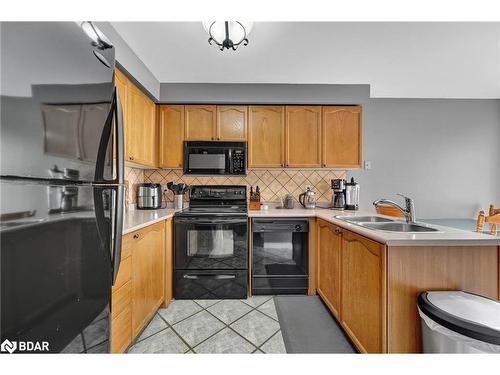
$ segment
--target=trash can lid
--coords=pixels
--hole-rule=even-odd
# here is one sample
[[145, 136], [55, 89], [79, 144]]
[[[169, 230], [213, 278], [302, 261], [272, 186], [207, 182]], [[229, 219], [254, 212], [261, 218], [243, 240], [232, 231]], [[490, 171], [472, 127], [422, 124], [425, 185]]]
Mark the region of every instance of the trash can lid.
[[418, 306], [427, 316], [443, 326], [462, 335], [493, 344], [500, 345], [500, 304], [498, 301], [474, 294], [461, 291], [435, 291], [421, 293], [418, 298]]

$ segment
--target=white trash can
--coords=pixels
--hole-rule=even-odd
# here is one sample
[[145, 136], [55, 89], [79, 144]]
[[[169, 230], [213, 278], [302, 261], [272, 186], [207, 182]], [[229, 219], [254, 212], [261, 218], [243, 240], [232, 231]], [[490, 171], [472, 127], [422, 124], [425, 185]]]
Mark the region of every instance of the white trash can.
[[500, 353], [500, 302], [474, 294], [461, 291], [433, 291], [420, 294], [417, 302], [419, 314], [421, 318], [423, 353]]

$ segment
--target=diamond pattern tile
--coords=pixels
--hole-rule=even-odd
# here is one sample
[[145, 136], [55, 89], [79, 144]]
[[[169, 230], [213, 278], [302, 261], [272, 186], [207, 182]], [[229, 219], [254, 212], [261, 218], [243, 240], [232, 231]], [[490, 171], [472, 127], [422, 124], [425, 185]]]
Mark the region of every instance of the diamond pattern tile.
[[286, 353], [286, 349], [283, 338], [281, 332], [282, 331], [279, 331], [261, 346], [261, 350], [265, 353], [270, 354], [282, 354]]
[[256, 310], [254, 310], [229, 326], [237, 332], [255, 345], [260, 346], [280, 329], [279, 323]]
[[238, 300], [224, 300], [206, 309], [213, 315], [227, 324], [231, 323], [245, 314], [249, 312], [252, 308], [248, 305]]
[[174, 325], [173, 324], [173, 329], [185, 340], [187, 344], [193, 347], [205, 340], [225, 327], [225, 325], [220, 321], [206, 311], [202, 311], [198, 313]]
[[[224, 176], [195, 176], [183, 175], [183, 171], [178, 169], [172, 170], [167, 169], [161, 170], [144, 170], [127, 167], [125, 175], [131, 187], [128, 193], [129, 201], [135, 204], [136, 198], [137, 183], [148, 182], [165, 184], [170, 181], [174, 181], [178, 183], [183, 182], [192, 185], [208, 185], [212, 184], [229, 185], [236, 185], [259, 186], [261, 189], [261, 194], [263, 201], [272, 202], [276, 202], [280, 201], [280, 197], [290, 193], [298, 201], [298, 195], [304, 191], [306, 186], [310, 186], [317, 194], [317, 200], [320, 202], [329, 202], [331, 198], [330, 180], [334, 178], [346, 178], [346, 171], [342, 170], [311, 169], [303, 170], [273, 169], [254, 169], [249, 171], [248, 175], [243, 177], [239, 176], [230, 177]], [[169, 192], [164, 198], [168, 201], [173, 201], [173, 194]]]
[[146, 339], [135, 344], [129, 349], [129, 353], [184, 353], [189, 350], [189, 347], [169, 328], [158, 333]]
[[[129, 353], [184, 353], [188, 354], [207, 353], [280, 353], [286, 352], [274, 303], [273, 296], [255, 296], [244, 300], [180, 300], [174, 301], [165, 309], [160, 309], [138, 338], [129, 349]], [[172, 322], [177, 323], [169, 323], [165, 318]], [[96, 352], [100, 349], [96, 346]]]
[[257, 309], [261, 312], [274, 319], [278, 322], [278, 316], [276, 311], [275, 304], [273, 299], [271, 299], [266, 302], [258, 307]]
[[195, 353], [251, 353], [257, 348], [228, 327], [226, 328], [216, 334], [194, 348]]
[[169, 305], [167, 309], [161, 309], [157, 311], [161, 316], [164, 319], [170, 324], [174, 324], [202, 310], [202, 307], [197, 304], [191, 300], [175, 300]]

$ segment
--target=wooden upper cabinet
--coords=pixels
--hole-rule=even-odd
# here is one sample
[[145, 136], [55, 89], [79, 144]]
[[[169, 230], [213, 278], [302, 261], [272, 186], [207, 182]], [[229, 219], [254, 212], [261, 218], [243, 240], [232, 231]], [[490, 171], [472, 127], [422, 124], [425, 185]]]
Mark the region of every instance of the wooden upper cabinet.
[[185, 132], [186, 140], [214, 140], [216, 137], [216, 105], [185, 105]]
[[247, 118], [248, 106], [217, 106], [217, 121], [216, 140], [234, 141], [245, 141], [247, 138]]
[[347, 331], [360, 351], [370, 353], [379, 353], [386, 352], [386, 319], [385, 246], [361, 236], [346, 230], [342, 230], [342, 251], [341, 255], [342, 267], [341, 318], [341, 323]]
[[143, 94], [144, 106], [144, 124], [142, 130], [142, 146], [143, 164], [150, 166], [156, 167], [158, 163], [157, 161], [158, 155], [158, 149], [157, 145], [158, 139], [156, 115], [156, 106], [153, 101]]
[[155, 167], [157, 164], [157, 137], [156, 114], [156, 104], [150, 99], [138, 88], [133, 84], [118, 70], [116, 76], [117, 86], [124, 110], [125, 155], [125, 160], [147, 166]]
[[250, 168], [258, 167], [261, 168], [277, 168], [284, 167], [285, 162], [284, 158], [285, 150], [285, 107], [281, 106], [249, 106], [248, 145], [248, 159]]
[[286, 167], [301, 167], [308, 168], [321, 166], [321, 106], [286, 106], [286, 131], [285, 135], [286, 143]]
[[338, 227], [322, 220], [319, 220], [319, 240], [318, 263], [318, 284], [317, 288], [319, 293], [334, 315], [340, 320], [341, 277], [341, 250], [342, 244], [341, 229]]
[[185, 118], [184, 111], [185, 109], [183, 105], [160, 105], [158, 111], [159, 141], [159, 168], [181, 168], [183, 161], [183, 149]]
[[362, 161], [361, 143], [362, 137], [361, 114], [361, 107], [357, 106], [325, 106], [322, 111], [323, 135], [322, 133], [323, 149], [323, 167], [333, 167], [356, 168], [361, 167]]

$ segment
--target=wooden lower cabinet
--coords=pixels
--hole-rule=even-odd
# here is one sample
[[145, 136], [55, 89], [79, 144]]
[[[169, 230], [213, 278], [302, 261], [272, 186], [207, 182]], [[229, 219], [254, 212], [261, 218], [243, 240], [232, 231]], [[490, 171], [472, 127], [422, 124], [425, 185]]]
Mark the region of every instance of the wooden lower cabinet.
[[165, 222], [160, 222], [133, 233], [133, 237], [135, 241], [132, 253], [132, 332], [134, 337], [141, 331], [162, 303], [163, 303], [165, 296]]
[[319, 238], [318, 255], [318, 276], [317, 291], [337, 319], [340, 319], [341, 278], [341, 252], [342, 240], [340, 234], [340, 228], [323, 220], [318, 220], [318, 233]]
[[386, 302], [385, 293], [385, 246], [349, 231], [343, 229], [341, 234], [342, 238], [342, 251], [341, 256], [342, 260], [341, 323], [359, 350], [366, 353], [382, 353], [386, 351], [385, 342]]
[[365, 353], [417, 353], [422, 352], [420, 319], [417, 309], [417, 297], [421, 292], [431, 290], [463, 290], [495, 299], [500, 299], [500, 248], [493, 246], [386, 246], [323, 220], [318, 219], [317, 292], [344, 329], [360, 352]]
[[123, 353], [153, 316], [157, 309], [165, 302], [166, 278], [166, 258], [165, 245], [166, 241], [165, 230], [165, 221], [160, 222], [123, 236], [122, 247], [122, 258], [119, 273], [112, 291], [111, 309], [112, 313], [111, 334], [111, 352], [116, 353]]

